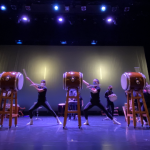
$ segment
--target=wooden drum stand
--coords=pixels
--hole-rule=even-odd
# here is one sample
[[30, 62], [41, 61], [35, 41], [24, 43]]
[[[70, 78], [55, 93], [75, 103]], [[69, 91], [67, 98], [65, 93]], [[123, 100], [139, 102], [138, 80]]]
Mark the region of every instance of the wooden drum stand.
[[[79, 129], [81, 126], [81, 117], [80, 106], [79, 93], [79, 89], [77, 88], [75, 88], [77, 92], [77, 96], [69, 96], [69, 90], [73, 88], [68, 88], [67, 93], [66, 101], [65, 112], [64, 117], [63, 128], [65, 128], [67, 120], [68, 113], [77, 113], [78, 115], [78, 123]], [[68, 104], [69, 98], [76, 98], [77, 100], [77, 110], [68, 110]]]
[[[0, 101], [0, 107], [2, 103], [3, 100], [4, 102], [3, 108], [0, 110], [0, 117], [1, 121], [0, 122], [0, 126], [3, 126], [3, 123], [4, 117], [6, 114], [9, 115], [9, 128], [11, 128], [12, 124], [12, 116], [15, 117], [15, 126], [17, 126], [18, 113], [17, 108], [17, 91], [13, 90], [11, 90], [11, 95], [9, 96], [7, 96], [7, 93], [9, 93], [3, 90], [1, 90]], [[9, 100], [10, 102], [10, 110], [8, 111], [6, 111], [6, 101]], [[13, 100], [15, 100], [15, 108], [14, 112], [15, 112], [13, 115]], [[3, 96], [3, 93], [6, 93], [6, 96]]]
[[[127, 91], [127, 123], [129, 127], [130, 121], [130, 117], [133, 117], [133, 124], [135, 129], [136, 125], [136, 114], [139, 114], [140, 116], [142, 127], [143, 125], [143, 116], [147, 117], [148, 123], [150, 127], [150, 119], [148, 111], [144, 97], [143, 92], [143, 90], [138, 91], [139, 94], [141, 94], [141, 98], [137, 93], [136, 97], [133, 96], [133, 90], [129, 90], [131, 91]], [[142, 99], [145, 110], [146, 111], [141, 111], [140, 99]], [[134, 101], [136, 99], [137, 99], [138, 105], [138, 109], [137, 111], [135, 110]], [[130, 108], [129, 99], [130, 101], [129, 95], [131, 93], [132, 108], [132, 112], [129, 108]]]

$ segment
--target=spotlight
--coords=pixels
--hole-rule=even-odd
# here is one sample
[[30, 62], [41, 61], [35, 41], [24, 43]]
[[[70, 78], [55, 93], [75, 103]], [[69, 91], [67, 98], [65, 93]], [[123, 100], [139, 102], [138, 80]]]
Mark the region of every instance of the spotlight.
[[64, 22], [64, 18], [60, 17], [59, 16], [58, 21], [59, 23], [63, 23]]
[[96, 45], [97, 43], [97, 41], [93, 40], [91, 42], [92, 45]]
[[112, 20], [113, 19], [109, 18], [108, 17], [107, 22], [112, 22]]
[[16, 44], [20, 44], [18, 45], [22, 44], [22, 41], [21, 40], [16, 40]]
[[101, 11], [106, 11], [106, 7], [104, 6], [102, 6], [101, 9]]
[[86, 11], [86, 6], [81, 6], [81, 11]]
[[54, 7], [54, 10], [56, 10], [56, 12], [59, 8], [56, 4]]
[[67, 41], [61, 41], [60, 40], [61, 44], [65, 45], [63, 44], [67, 44]]
[[58, 21], [61, 22], [64, 20], [61, 18], [59, 18]]
[[26, 22], [30, 22], [30, 19], [27, 17], [25, 16], [23, 17], [19, 19], [18, 18], [18, 23], [23, 22], [21, 21]]
[[30, 19], [28, 17], [24, 16], [24, 18], [23, 16], [21, 20], [24, 22], [30, 22]]
[[6, 7], [3, 5], [1, 5], [1, 10], [4, 11], [6, 10]]
[[21, 18], [25, 21], [29, 20], [25, 17]]

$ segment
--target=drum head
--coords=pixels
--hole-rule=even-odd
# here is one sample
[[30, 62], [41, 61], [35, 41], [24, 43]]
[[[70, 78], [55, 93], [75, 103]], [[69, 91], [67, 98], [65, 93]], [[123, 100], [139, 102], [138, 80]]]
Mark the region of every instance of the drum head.
[[117, 98], [116, 94], [111, 94], [109, 98], [111, 102], [113, 102], [117, 100]]
[[128, 80], [126, 75], [124, 74], [122, 74], [121, 79], [121, 85], [123, 90], [127, 90], [128, 86]]
[[23, 74], [19, 73], [18, 78], [18, 90], [21, 90], [23, 86], [24, 82], [24, 78]]

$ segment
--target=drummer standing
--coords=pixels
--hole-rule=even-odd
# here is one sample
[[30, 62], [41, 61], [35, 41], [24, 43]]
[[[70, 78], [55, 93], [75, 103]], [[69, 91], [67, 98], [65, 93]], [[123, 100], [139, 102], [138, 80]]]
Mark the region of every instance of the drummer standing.
[[114, 104], [111, 100], [110, 102], [109, 96], [112, 94], [113, 94], [112, 88], [113, 88], [111, 84], [110, 86], [109, 84], [108, 89], [105, 93], [105, 97], [107, 100], [107, 104], [106, 108], [109, 113], [113, 116], [114, 114]]
[[122, 123], [117, 122], [112, 116], [105, 108], [100, 101], [100, 90], [101, 90], [99, 85], [99, 81], [98, 79], [94, 79], [93, 82], [93, 86], [90, 86], [90, 84], [83, 80], [83, 81], [87, 86], [87, 88], [89, 88], [91, 93], [91, 97], [90, 102], [89, 101], [85, 107], [84, 106], [84, 111], [86, 122], [85, 121], [84, 125], [89, 125], [88, 118], [88, 110], [92, 108], [94, 106], [98, 106], [108, 117], [112, 120], [114, 124], [116, 124], [120, 125]]
[[54, 111], [53, 111], [46, 98], [46, 94], [47, 90], [46, 85], [46, 81], [44, 80], [42, 80], [40, 86], [36, 85], [33, 81], [31, 81], [32, 80], [28, 77], [25, 78], [31, 82], [31, 84], [34, 88], [35, 86], [35, 88], [38, 92], [38, 102], [36, 103], [29, 109], [30, 121], [27, 125], [33, 125], [33, 118], [32, 120], [33, 115], [33, 111], [42, 105], [43, 106], [50, 111], [52, 115], [56, 118], [58, 124], [62, 124]]

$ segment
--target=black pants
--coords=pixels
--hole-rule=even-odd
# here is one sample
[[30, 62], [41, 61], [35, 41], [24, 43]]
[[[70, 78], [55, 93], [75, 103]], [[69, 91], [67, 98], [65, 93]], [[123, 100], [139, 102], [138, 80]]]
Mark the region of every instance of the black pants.
[[88, 118], [88, 110], [92, 108], [93, 106], [97, 106], [98, 107], [102, 110], [103, 110], [103, 111], [112, 121], [113, 117], [112, 116], [105, 108], [100, 102], [101, 101], [94, 103], [89, 102], [88, 104], [87, 102], [87, 104], [84, 108], [85, 119], [87, 120]]
[[48, 110], [49, 110], [54, 117], [58, 116], [56, 114], [52, 109], [47, 100], [45, 101], [39, 101], [35, 104], [32, 106], [31, 107], [29, 110], [30, 119], [32, 119], [33, 115], [33, 111], [42, 105], [43, 106]]
[[114, 103], [109, 100], [107, 100], [107, 110], [113, 117], [114, 113]]
[[[141, 108], [142, 111], [145, 111], [144, 105], [142, 105]], [[144, 119], [146, 123], [147, 121], [147, 117], [143, 117], [143, 121]], [[148, 112], [149, 114], [150, 116], [150, 112]], [[146, 105], [147, 105], [147, 104], [146, 103]], [[148, 107], [147, 108], [148, 110]]]

